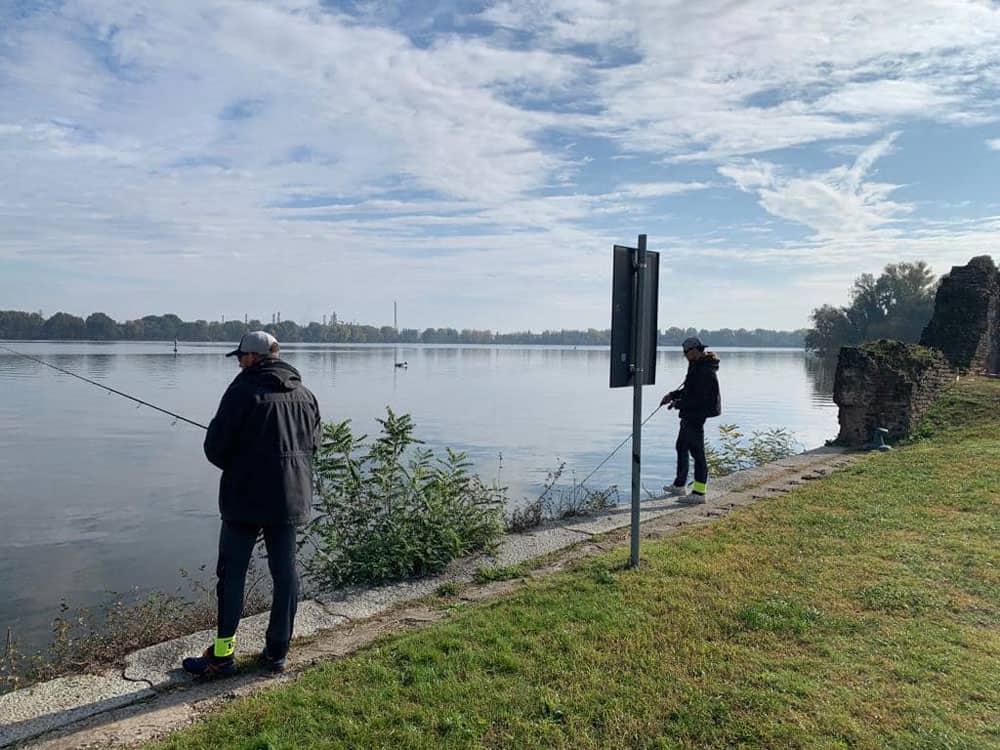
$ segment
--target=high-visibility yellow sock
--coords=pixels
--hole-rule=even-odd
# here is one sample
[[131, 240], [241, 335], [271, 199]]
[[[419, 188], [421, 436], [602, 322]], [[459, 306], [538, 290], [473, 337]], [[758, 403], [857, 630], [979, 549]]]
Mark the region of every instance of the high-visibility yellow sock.
[[700, 494], [705, 494], [707, 490], [707, 483], [695, 481], [693, 484], [693, 492]]
[[234, 654], [235, 646], [234, 647], [235, 636], [231, 637], [225, 638], [216, 637], [214, 645], [214, 657], [221, 658], [230, 657]]

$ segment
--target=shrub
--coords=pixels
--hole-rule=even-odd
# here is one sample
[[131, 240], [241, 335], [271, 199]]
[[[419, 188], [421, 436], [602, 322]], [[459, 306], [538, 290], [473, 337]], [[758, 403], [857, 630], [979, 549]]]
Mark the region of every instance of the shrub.
[[781, 428], [753, 432], [747, 439], [736, 424], [719, 424], [719, 442], [717, 446], [706, 446], [706, 459], [708, 463], [710, 475], [718, 477], [771, 462], [797, 453], [800, 446], [788, 430]]
[[354, 436], [349, 421], [325, 425], [316, 463], [317, 488], [314, 520], [305, 528], [303, 543], [312, 546], [313, 554], [306, 556], [305, 569], [315, 582], [325, 586], [381, 583], [440, 572], [452, 559], [495, 547], [502, 534], [506, 489], [496, 484], [487, 487], [471, 470], [466, 454], [446, 449], [444, 458], [436, 457], [413, 436], [414, 425], [410, 415], [398, 415], [388, 408], [386, 418], [378, 420], [382, 433], [373, 441], [366, 444], [367, 436]]
[[507, 530], [516, 533], [523, 532], [539, 526], [546, 521], [559, 520], [596, 513], [616, 507], [620, 500], [617, 486], [613, 485], [603, 490], [596, 490], [574, 481], [569, 487], [558, 484], [567, 466], [563, 460], [555, 470], [548, 473], [542, 491], [539, 497], [512, 511], [507, 520]]

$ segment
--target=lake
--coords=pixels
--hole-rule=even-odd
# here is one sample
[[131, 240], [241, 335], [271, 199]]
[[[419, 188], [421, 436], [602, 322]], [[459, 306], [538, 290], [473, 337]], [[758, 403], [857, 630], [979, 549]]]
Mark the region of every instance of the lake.
[[[72, 608], [91, 607], [108, 600], [108, 592], [176, 591], [182, 584], [181, 571], [214, 570], [218, 528], [216, 497], [219, 473], [202, 455], [202, 430], [0, 349], [0, 486], [4, 531], [0, 541], [0, 635], [13, 626], [22, 650], [43, 646], [62, 600]], [[508, 484], [513, 506], [537, 496], [548, 472], [566, 461], [565, 481], [582, 480], [631, 430], [632, 388], [610, 390], [608, 348], [429, 346], [288, 345], [281, 355], [302, 372], [304, 381], [317, 395], [325, 421], [351, 419], [356, 431], [374, 433], [387, 405], [414, 418], [417, 436], [435, 450], [447, 446], [467, 452], [484, 478]], [[233, 344], [181, 344], [175, 355], [172, 343], [17, 342], [14, 348], [207, 425], [224, 390], [237, 372], [235, 359], [222, 356]], [[718, 422], [737, 423], [745, 432], [780, 427], [791, 431], [803, 448], [817, 447], [838, 432], [831, 373], [800, 350], [718, 349], [724, 414]], [[643, 486], [653, 492], [673, 478], [677, 417], [663, 408], [643, 430]], [[658, 352], [657, 385], [644, 388], [644, 417], [655, 409], [662, 394], [682, 383], [687, 364], [678, 348]], [[626, 503], [630, 485], [630, 451], [627, 444], [587, 484], [599, 488], [617, 484]], [[393, 367], [395, 360], [408, 362], [407, 369]], [[716, 437], [712, 421], [705, 434]]]

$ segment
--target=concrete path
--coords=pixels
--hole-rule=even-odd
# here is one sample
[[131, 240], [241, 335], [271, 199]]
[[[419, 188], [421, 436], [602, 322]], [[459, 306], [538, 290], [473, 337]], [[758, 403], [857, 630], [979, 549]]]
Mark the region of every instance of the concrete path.
[[[506, 536], [496, 556], [458, 561], [440, 576], [371, 589], [352, 589], [300, 603], [288, 673], [276, 678], [252, 671], [212, 683], [197, 683], [179, 669], [181, 657], [198, 653], [214, 638], [214, 631], [205, 631], [150, 647], [126, 656], [125, 669], [58, 679], [0, 696], [0, 748], [15, 746], [51, 750], [132, 746], [162, 736], [193, 721], [229, 700], [292, 680], [308, 665], [348, 655], [388, 632], [423, 626], [446, 616], [440, 607], [430, 607], [422, 602], [444, 584], [458, 585], [461, 601], [476, 601], [497, 596], [520, 586], [518, 580], [480, 585], [472, 584], [477, 569], [533, 563], [533, 577], [557, 571], [571, 561], [628, 543], [630, 509], [623, 507], [601, 514], [549, 525], [530, 532]], [[659, 537], [685, 525], [708, 522], [742, 506], [772, 497], [852, 463], [859, 457], [834, 448], [823, 448], [711, 481], [707, 504], [687, 507], [662, 497], [642, 505], [643, 536]], [[266, 613], [242, 620], [237, 642], [249, 653], [261, 646], [267, 619]]]

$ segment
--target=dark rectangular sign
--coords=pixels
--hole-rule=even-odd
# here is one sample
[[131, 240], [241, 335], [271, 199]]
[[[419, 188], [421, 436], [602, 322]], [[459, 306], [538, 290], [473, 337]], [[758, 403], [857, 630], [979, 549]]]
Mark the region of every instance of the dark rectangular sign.
[[[632, 365], [643, 368], [644, 376], [640, 385], [655, 384], [656, 348], [658, 320], [658, 283], [659, 253], [647, 251], [642, 305], [635, 311], [635, 289], [637, 275], [633, 267], [633, 259], [636, 249], [615, 245], [613, 251], [612, 313], [611, 342], [610, 387], [634, 386]], [[644, 341], [639, 343], [638, 353], [633, 352], [635, 335], [634, 327], [638, 322], [637, 313], [645, 322]]]

